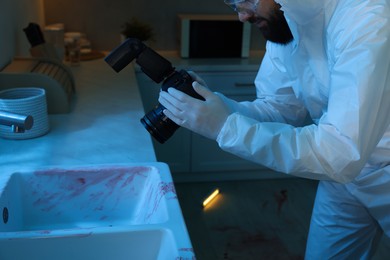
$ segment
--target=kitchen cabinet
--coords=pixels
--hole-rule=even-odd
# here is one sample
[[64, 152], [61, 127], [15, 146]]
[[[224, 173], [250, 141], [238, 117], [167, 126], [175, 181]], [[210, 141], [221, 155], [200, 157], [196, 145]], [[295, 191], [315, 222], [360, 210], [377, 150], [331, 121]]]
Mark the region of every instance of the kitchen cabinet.
[[[263, 168], [256, 164], [249, 162], [229, 153], [222, 151], [216, 142], [208, 139], [196, 134], [191, 134], [192, 142], [191, 150], [192, 156], [191, 172], [240, 171], [260, 169]], [[254, 82], [257, 71], [239, 72], [209, 71], [202, 72], [201, 71], [197, 74], [202, 77], [208, 85], [212, 91], [220, 92], [228, 97], [237, 101], [252, 100], [256, 99], [256, 92]]]
[[[161, 144], [154, 140], [153, 143], [155, 149], [157, 160], [168, 163], [173, 173], [174, 179], [180, 181], [203, 181], [218, 180], [278, 178], [283, 176], [279, 173], [273, 172], [260, 165], [253, 163], [221, 150], [218, 145], [214, 140], [210, 140], [180, 127], [176, 132], [165, 144]], [[248, 66], [244, 68], [237, 66], [228, 66], [222, 65], [214, 66], [188, 65], [187, 63], [184, 69], [193, 70], [207, 82], [209, 88], [213, 91], [219, 92], [237, 101], [252, 100], [256, 99], [256, 90], [254, 84], [254, 80], [257, 73], [258, 66]], [[139, 70], [136, 70], [137, 79], [144, 107], [146, 113], [158, 104], [158, 97], [160, 89], [160, 85], [154, 82]]]
[[[166, 162], [170, 167], [171, 171], [176, 172], [190, 172], [190, 157], [191, 153], [190, 149], [191, 145], [191, 132], [183, 128], [179, 128], [172, 137], [163, 144], [161, 144], [153, 138], [152, 140], [156, 155], [158, 161], [162, 162]], [[138, 85], [143, 103], [144, 111], [146, 113], [153, 109], [158, 103], [158, 98], [160, 89], [160, 85], [157, 84], [144, 74], [138, 70], [136, 74]]]

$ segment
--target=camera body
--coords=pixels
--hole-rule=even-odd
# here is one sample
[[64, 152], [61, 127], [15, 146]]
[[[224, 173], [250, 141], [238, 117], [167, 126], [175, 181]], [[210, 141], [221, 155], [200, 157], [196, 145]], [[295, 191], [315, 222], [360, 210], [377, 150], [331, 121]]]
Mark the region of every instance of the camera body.
[[[136, 38], [129, 38], [110, 53], [104, 60], [117, 72], [121, 71], [124, 68], [132, 61], [136, 58], [136, 63], [140, 66], [142, 71], [157, 84], [163, 82], [161, 88], [162, 91], [166, 91], [171, 87], [179, 90], [195, 98], [203, 100], [205, 99], [195, 92], [192, 86], [193, 79], [186, 70], [177, 71], [170, 62]], [[162, 105], [158, 103], [155, 108], [148, 112], [140, 120], [143, 125], [158, 142], [163, 143], [169, 139], [179, 127], [178, 125], [164, 115], [163, 110], [165, 109]]]

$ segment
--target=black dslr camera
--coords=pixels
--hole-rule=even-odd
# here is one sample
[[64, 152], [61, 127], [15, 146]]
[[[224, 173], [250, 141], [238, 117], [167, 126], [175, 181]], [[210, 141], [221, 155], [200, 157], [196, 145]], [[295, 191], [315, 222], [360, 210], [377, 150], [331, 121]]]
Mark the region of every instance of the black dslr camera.
[[[203, 100], [205, 99], [195, 92], [192, 86], [193, 78], [184, 70], [176, 71], [170, 62], [154, 51], [139, 40], [134, 38], [129, 38], [111, 52], [105, 59], [105, 60], [117, 73], [128, 65], [132, 60], [136, 59], [136, 63], [140, 66], [142, 71], [155, 82], [159, 83], [163, 81], [161, 88], [162, 91], [167, 91], [168, 88], [173, 87], [195, 98]], [[179, 126], [163, 114], [164, 107], [158, 103], [155, 108], [143, 116], [140, 121], [149, 132], [158, 142], [163, 143], [169, 139], [179, 127]]]

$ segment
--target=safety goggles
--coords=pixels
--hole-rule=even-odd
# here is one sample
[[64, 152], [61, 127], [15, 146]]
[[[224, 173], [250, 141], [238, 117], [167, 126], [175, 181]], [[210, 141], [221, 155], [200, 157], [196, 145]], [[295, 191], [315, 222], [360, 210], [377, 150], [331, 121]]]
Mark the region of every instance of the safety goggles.
[[236, 12], [240, 14], [249, 14], [255, 12], [258, 6], [259, 2], [259, 0], [224, 0], [224, 3], [230, 7]]

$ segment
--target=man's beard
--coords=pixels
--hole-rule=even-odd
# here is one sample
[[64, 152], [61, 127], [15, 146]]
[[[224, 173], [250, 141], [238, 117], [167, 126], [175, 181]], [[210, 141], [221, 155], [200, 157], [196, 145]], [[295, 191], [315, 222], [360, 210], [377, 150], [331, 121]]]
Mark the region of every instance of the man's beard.
[[[293, 40], [293, 36], [286, 20], [281, 10], [275, 10], [275, 12], [266, 20], [267, 22], [267, 26], [263, 26], [259, 29], [263, 35], [265, 39], [275, 43], [283, 44], [287, 44], [291, 42]], [[248, 21], [252, 23], [256, 23], [258, 22], [260, 18], [255, 18], [255, 17], [251, 19]]]

